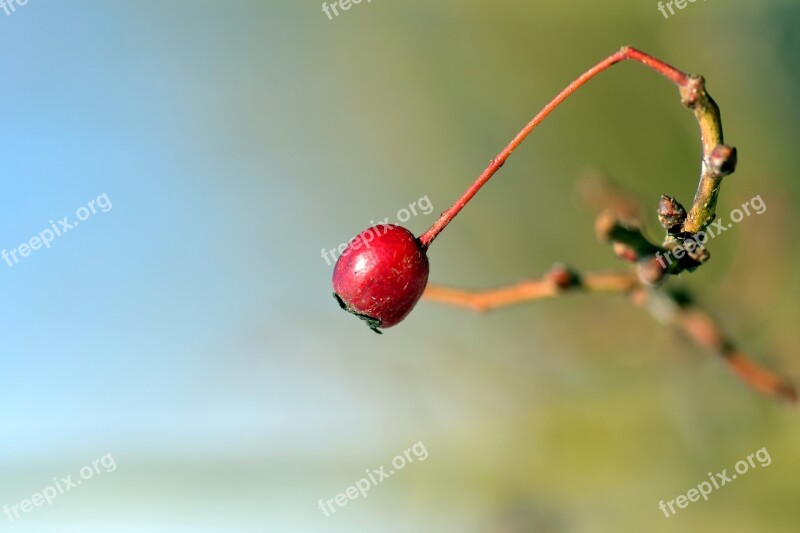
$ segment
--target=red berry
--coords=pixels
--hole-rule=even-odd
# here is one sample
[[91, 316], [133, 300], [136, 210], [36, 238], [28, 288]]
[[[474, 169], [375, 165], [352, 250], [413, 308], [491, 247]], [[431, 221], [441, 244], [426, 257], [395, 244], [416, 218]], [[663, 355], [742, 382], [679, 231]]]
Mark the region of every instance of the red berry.
[[400, 226], [380, 224], [364, 230], [349, 243], [335, 265], [333, 275], [334, 296], [342, 308], [366, 321], [371, 329], [379, 333], [378, 328], [387, 328], [397, 324], [410, 312], [422, 295], [427, 283], [429, 268], [426, 250], [410, 231]]

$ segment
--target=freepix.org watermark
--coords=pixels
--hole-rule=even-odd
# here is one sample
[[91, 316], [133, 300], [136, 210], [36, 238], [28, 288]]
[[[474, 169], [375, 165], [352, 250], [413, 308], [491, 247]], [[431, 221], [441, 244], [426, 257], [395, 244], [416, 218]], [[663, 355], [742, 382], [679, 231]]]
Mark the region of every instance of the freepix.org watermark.
[[[396, 215], [397, 220], [402, 223], [407, 222], [412, 216], [416, 216], [420, 214], [428, 215], [433, 212], [433, 206], [427, 195], [413, 201], [405, 208], [401, 208]], [[370, 229], [361, 233], [361, 241], [356, 248], [362, 245], [369, 247], [374, 239], [379, 234], [374, 234], [372, 228], [376, 231], [380, 231], [380, 225], [386, 226], [389, 222], [389, 217], [385, 217], [382, 221], [370, 221]], [[321, 257], [326, 261], [329, 266], [333, 265], [337, 259], [337, 254], [342, 255], [350, 241], [340, 244], [339, 246], [329, 250], [321, 248]]]
[[361, 478], [353, 485], [346, 488], [344, 492], [338, 494], [333, 498], [324, 501], [320, 499], [318, 503], [319, 509], [324, 513], [326, 517], [338, 510], [333, 506], [343, 507], [353, 500], [359, 497], [366, 498], [370, 489], [387, 479], [407, 465], [413, 462], [415, 458], [422, 462], [430, 455], [421, 440], [391, 460], [391, 468], [387, 473], [383, 464], [377, 469], [365, 469], [367, 477]]
[[707, 501], [712, 491], [720, 488], [737, 479], [737, 475], [744, 475], [752, 468], [756, 467], [756, 459], [762, 468], [770, 465], [772, 461], [768, 450], [764, 447], [750, 454], [744, 459], [737, 462], [734, 467], [736, 473], [728, 474], [728, 469], [724, 469], [716, 474], [708, 473], [708, 479], [698, 484], [696, 488], [690, 489], [686, 494], [682, 494], [673, 499], [666, 502], [661, 500], [658, 506], [667, 519], [676, 514], [675, 505], [680, 509], [686, 508], [690, 503], [697, 502], [702, 497], [704, 501]]
[[105, 213], [109, 212], [113, 205], [105, 192], [95, 199], [89, 201], [86, 206], [79, 207], [75, 213], [75, 219], [70, 220], [69, 216], [64, 217], [56, 222], [52, 220], [49, 221], [50, 226], [17, 247], [9, 250], [3, 249], [0, 253], [2, 260], [11, 268], [35, 251], [39, 250], [44, 247], [49, 249], [56, 238], [62, 236], [75, 228], [82, 222], [87, 220], [98, 212]]
[[[669, 18], [670, 15], [675, 15], [675, 10], [673, 9], [673, 5], [677, 8], [681, 10], [685, 9], [689, 3], [693, 3], [699, 0], [670, 0], [666, 2], [659, 1], [657, 5], [658, 10], [661, 12], [665, 19]], [[667, 10], [669, 10], [669, 15], [667, 14]], [[704, 2], [707, 0], [703, 0]]]
[[74, 479], [72, 474], [62, 478], [52, 477], [53, 483], [40, 491], [35, 493], [29, 498], [12, 505], [5, 504], [2, 509], [3, 513], [11, 523], [17, 520], [34, 509], [42, 506], [46, 503], [50, 507], [56, 498], [78, 487], [84, 481], [91, 480], [96, 474], [113, 472], [118, 468], [112, 455], [109, 453], [93, 461], [80, 469], [78, 478]]
[[[337, 0], [330, 3], [326, 2], [322, 2], [322, 10], [327, 16], [329, 20], [333, 20], [334, 16], [338, 17], [340, 14], [339, 8], [343, 11], [347, 11], [354, 5], [360, 4], [363, 0]], [[366, 0], [367, 3], [371, 3], [373, 0]]]
[[0, 9], [4, 12], [6, 16], [11, 16], [16, 10], [17, 6], [25, 6], [28, 2], [28, 0], [0, 0]]
[[663, 269], [672, 264], [673, 260], [682, 258], [687, 253], [691, 253], [697, 248], [731, 228], [745, 217], [753, 214], [760, 215], [766, 211], [767, 207], [760, 195], [757, 195], [730, 212], [729, 216], [732, 221], [726, 225], [722, 219], [718, 218], [704, 230], [697, 232], [692, 239], [687, 239], [682, 246], [679, 245], [663, 254], [660, 252], [656, 253], [656, 258]]

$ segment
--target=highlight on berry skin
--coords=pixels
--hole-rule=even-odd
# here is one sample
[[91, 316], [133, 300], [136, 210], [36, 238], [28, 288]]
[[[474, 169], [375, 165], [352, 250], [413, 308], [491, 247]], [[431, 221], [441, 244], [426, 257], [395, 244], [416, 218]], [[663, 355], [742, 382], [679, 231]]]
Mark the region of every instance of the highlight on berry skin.
[[425, 248], [409, 230], [393, 224], [380, 224], [366, 229], [352, 239], [338, 259], [333, 272], [334, 297], [343, 309], [365, 321], [369, 328], [378, 333], [383, 329], [396, 325], [407, 316], [422, 296], [428, 281], [429, 264]]

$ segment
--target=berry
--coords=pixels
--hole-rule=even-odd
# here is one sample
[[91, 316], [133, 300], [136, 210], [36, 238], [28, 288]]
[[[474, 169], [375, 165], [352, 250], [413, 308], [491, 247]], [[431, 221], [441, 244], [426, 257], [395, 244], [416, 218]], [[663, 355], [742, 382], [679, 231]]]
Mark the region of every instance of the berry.
[[379, 328], [387, 328], [397, 324], [411, 311], [422, 295], [428, 280], [429, 264], [425, 248], [411, 232], [400, 226], [389, 224], [379, 224], [363, 231], [350, 242], [337, 261], [333, 274], [334, 296], [342, 308], [364, 320], [373, 331], [380, 333]]

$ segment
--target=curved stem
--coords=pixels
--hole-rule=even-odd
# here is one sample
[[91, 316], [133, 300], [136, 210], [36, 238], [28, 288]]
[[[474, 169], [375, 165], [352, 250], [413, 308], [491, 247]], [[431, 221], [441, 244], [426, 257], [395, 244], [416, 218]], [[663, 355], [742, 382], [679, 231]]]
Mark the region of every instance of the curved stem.
[[[536, 115], [490, 163], [484, 171], [456, 202], [424, 233], [418, 238], [423, 247], [427, 247], [473, 197], [480, 189], [502, 166], [510, 155], [535, 128], [557, 107], [568, 97], [591, 79], [615, 64], [625, 60], [632, 60], [644, 64], [672, 81], [681, 88], [685, 87], [691, 77], [666, 63], [636, 49], [626, 46], [597, 64], [580, 76], [563, 90]], [[704, 135], [704, 138], [713, 138], [713, 136]]]

